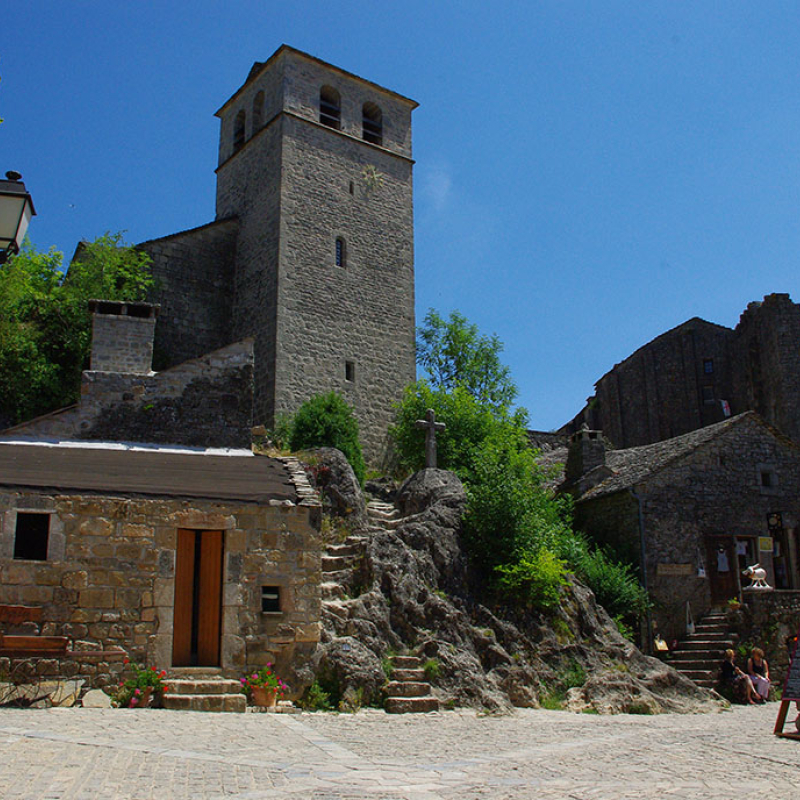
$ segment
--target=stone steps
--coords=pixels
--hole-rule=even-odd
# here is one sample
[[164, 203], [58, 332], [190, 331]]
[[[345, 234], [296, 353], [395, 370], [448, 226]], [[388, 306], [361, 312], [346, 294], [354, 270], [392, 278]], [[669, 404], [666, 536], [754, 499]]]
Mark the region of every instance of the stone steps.
[[392, 660], [393, 670], [391, 676], [392, 680], [386, 686], [387, 697], [385, 707], [387, 713], [426, 713], [439, 710], [439, 701], [432, 693], [430, 684], [424, 680], [425, 672], [418, 657], [408, 656], [394, 656]]
[[725, 613], [710, 612], [699, 621], [695, 628], [695, 633], [680, 641], [669, 662], [672, 667], [702, 687], [712, 688], [716, 685], [720, 666], [726, 649], [734, 647], [734, 643], [728, 628]]
[[186, 668], [169, 672], [166, 681], [169, 691], [162, 696], [163, 708], [174, 710], [186, 710], [210, 712], [222, 712], [245, 713], [247, 706], [246, 696], [241, 691], [241, 685], [238, 681], [224, 678], [219, 670], [207, 668]]

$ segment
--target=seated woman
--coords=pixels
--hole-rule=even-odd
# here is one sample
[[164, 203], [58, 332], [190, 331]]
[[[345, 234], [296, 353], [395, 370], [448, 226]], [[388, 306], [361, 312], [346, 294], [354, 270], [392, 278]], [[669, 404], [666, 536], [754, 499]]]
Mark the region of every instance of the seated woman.
[[758, 697], [753, 685], [751, 678], [735, 665], [734, 660], [735, 655], [732, 649], [725, 650], [725, 658], [722, 663], [720, 671], [720, 680], [723, 685], [731, 687], [735, 696], [743, 697], [745, 702], [749, 704], [757, 704], [756, 697]]
[[754, 647], [748, 660], [747, 665], [747, 671], [753, 685], [762, 702], [768, 699], [770, 684], [768, 663], [761, 648]]

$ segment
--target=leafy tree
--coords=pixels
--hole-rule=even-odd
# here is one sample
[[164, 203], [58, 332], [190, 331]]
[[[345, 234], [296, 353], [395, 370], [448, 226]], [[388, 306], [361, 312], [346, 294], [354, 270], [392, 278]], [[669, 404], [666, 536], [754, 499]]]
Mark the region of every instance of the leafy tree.
[[448, 320], [444, 320], [435, 310], [430, 309], [417, 333], [416, 347], [417, 363], [427, 371], [433, 388], [452, 392], [458, 385], [464, 388], [480, 403], [496, 410], [509, 409], [519, 392], [510, 377], [510, 370], [499, 361], [504, 344], [494, 335], [488, 337], [480, 335], [478, 328], [457, 311], [452, 311]]
[[351, 408], [341, 397], [334, 392], [313, 397], [303, 403], [295, 414], [291, 430], [290, 446], [292, 450], [300, 450], [315, 447], [331, 447], [339, 449], [346, 456], [359, 482], [363, 485], [365, 474], [365, 465], [359, 440], [358, 424]]
[[149, 256], [123, 243], [121, 234], [106, 233], [94, 242], [82, 243], [67, 273], [63, 269], [63, 254], [53, 248], [45, 253], [37, 251], [27, 240], [19, 253], [0, 266], [0, 426], [13, 424], [77, 401], [80, 385], [80, 372], [87, 364], [91, 341], [91, 320], [87, 305], [90, 299], [142, 301], [152, 283]]

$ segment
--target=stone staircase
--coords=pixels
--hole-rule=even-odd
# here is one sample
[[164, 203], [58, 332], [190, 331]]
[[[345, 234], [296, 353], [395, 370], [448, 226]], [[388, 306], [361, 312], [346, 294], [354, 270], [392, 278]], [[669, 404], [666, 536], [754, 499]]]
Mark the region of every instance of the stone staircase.
[[169, 671], [166, 681], [169, 690], [163, 697], [163, 705], [165, 709], [213, 712], [233, 712], [242, 713], [246, 711], [247, 703], [246, 696], [240, 692], [241, 684], [236, 680], [223, 678], [221, 670], [207, 667], [187, 668], [176, 668]]
[[[340, 636], [358, 635], [357, 622], [351, 618], [350, 604], [358, 593], [361, 578], [359, 569], [365, 550], [366, 544], [371, 534], [395, 528], [402, 521], [399, 512], [393, 504], [372, 499], [366, 506], [370, 525], [363, 535], [350, 535], [343, 542], [328, 544], [321, 563], [322, 579], [321, 588], [323, 620], [326, 626]], [[394, 656], [392, 678], [387, 687], [388, 698], [386, 704], [387, 713], [425, 712], [439, 710], [439, 701], [432, 694], [419, 658], [408, 656]]]
[[725, 612], [713, 609], [696, 624], [695, 633], [681, 640], [668, 663], [677, 670], [700, 686], [707, 688], [715, 688], [721, 663], [726, 649], [734, 647], [734, 642], [728, 628]]
[[391, 674], [392, 680], [387, 684], [386, 689], [387, 696], [385, 708], [388, 713], [421, 713], [439, 710], [439, 701], [431, 692], [431, 686], [425, 679], [425, 672], [421, 665], [420, 658], [412, 656], [392, 656], [392, 662], [393, 670]]

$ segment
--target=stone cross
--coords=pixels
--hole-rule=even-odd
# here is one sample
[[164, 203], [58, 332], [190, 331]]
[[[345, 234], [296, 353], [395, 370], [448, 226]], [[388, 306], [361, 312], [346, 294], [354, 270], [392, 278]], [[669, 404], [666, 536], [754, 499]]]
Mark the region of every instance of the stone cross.
[[443, 423], [435, 421], [435, 413], [433, 409], [428, 409], [424, 420], [417, 420], [414, 425], [418, 428], [425, 429], [426, 439], [426, 468], [435, 468], [437, 464], [436, 445], [436, 431], [443, 431], [447, 426]]

